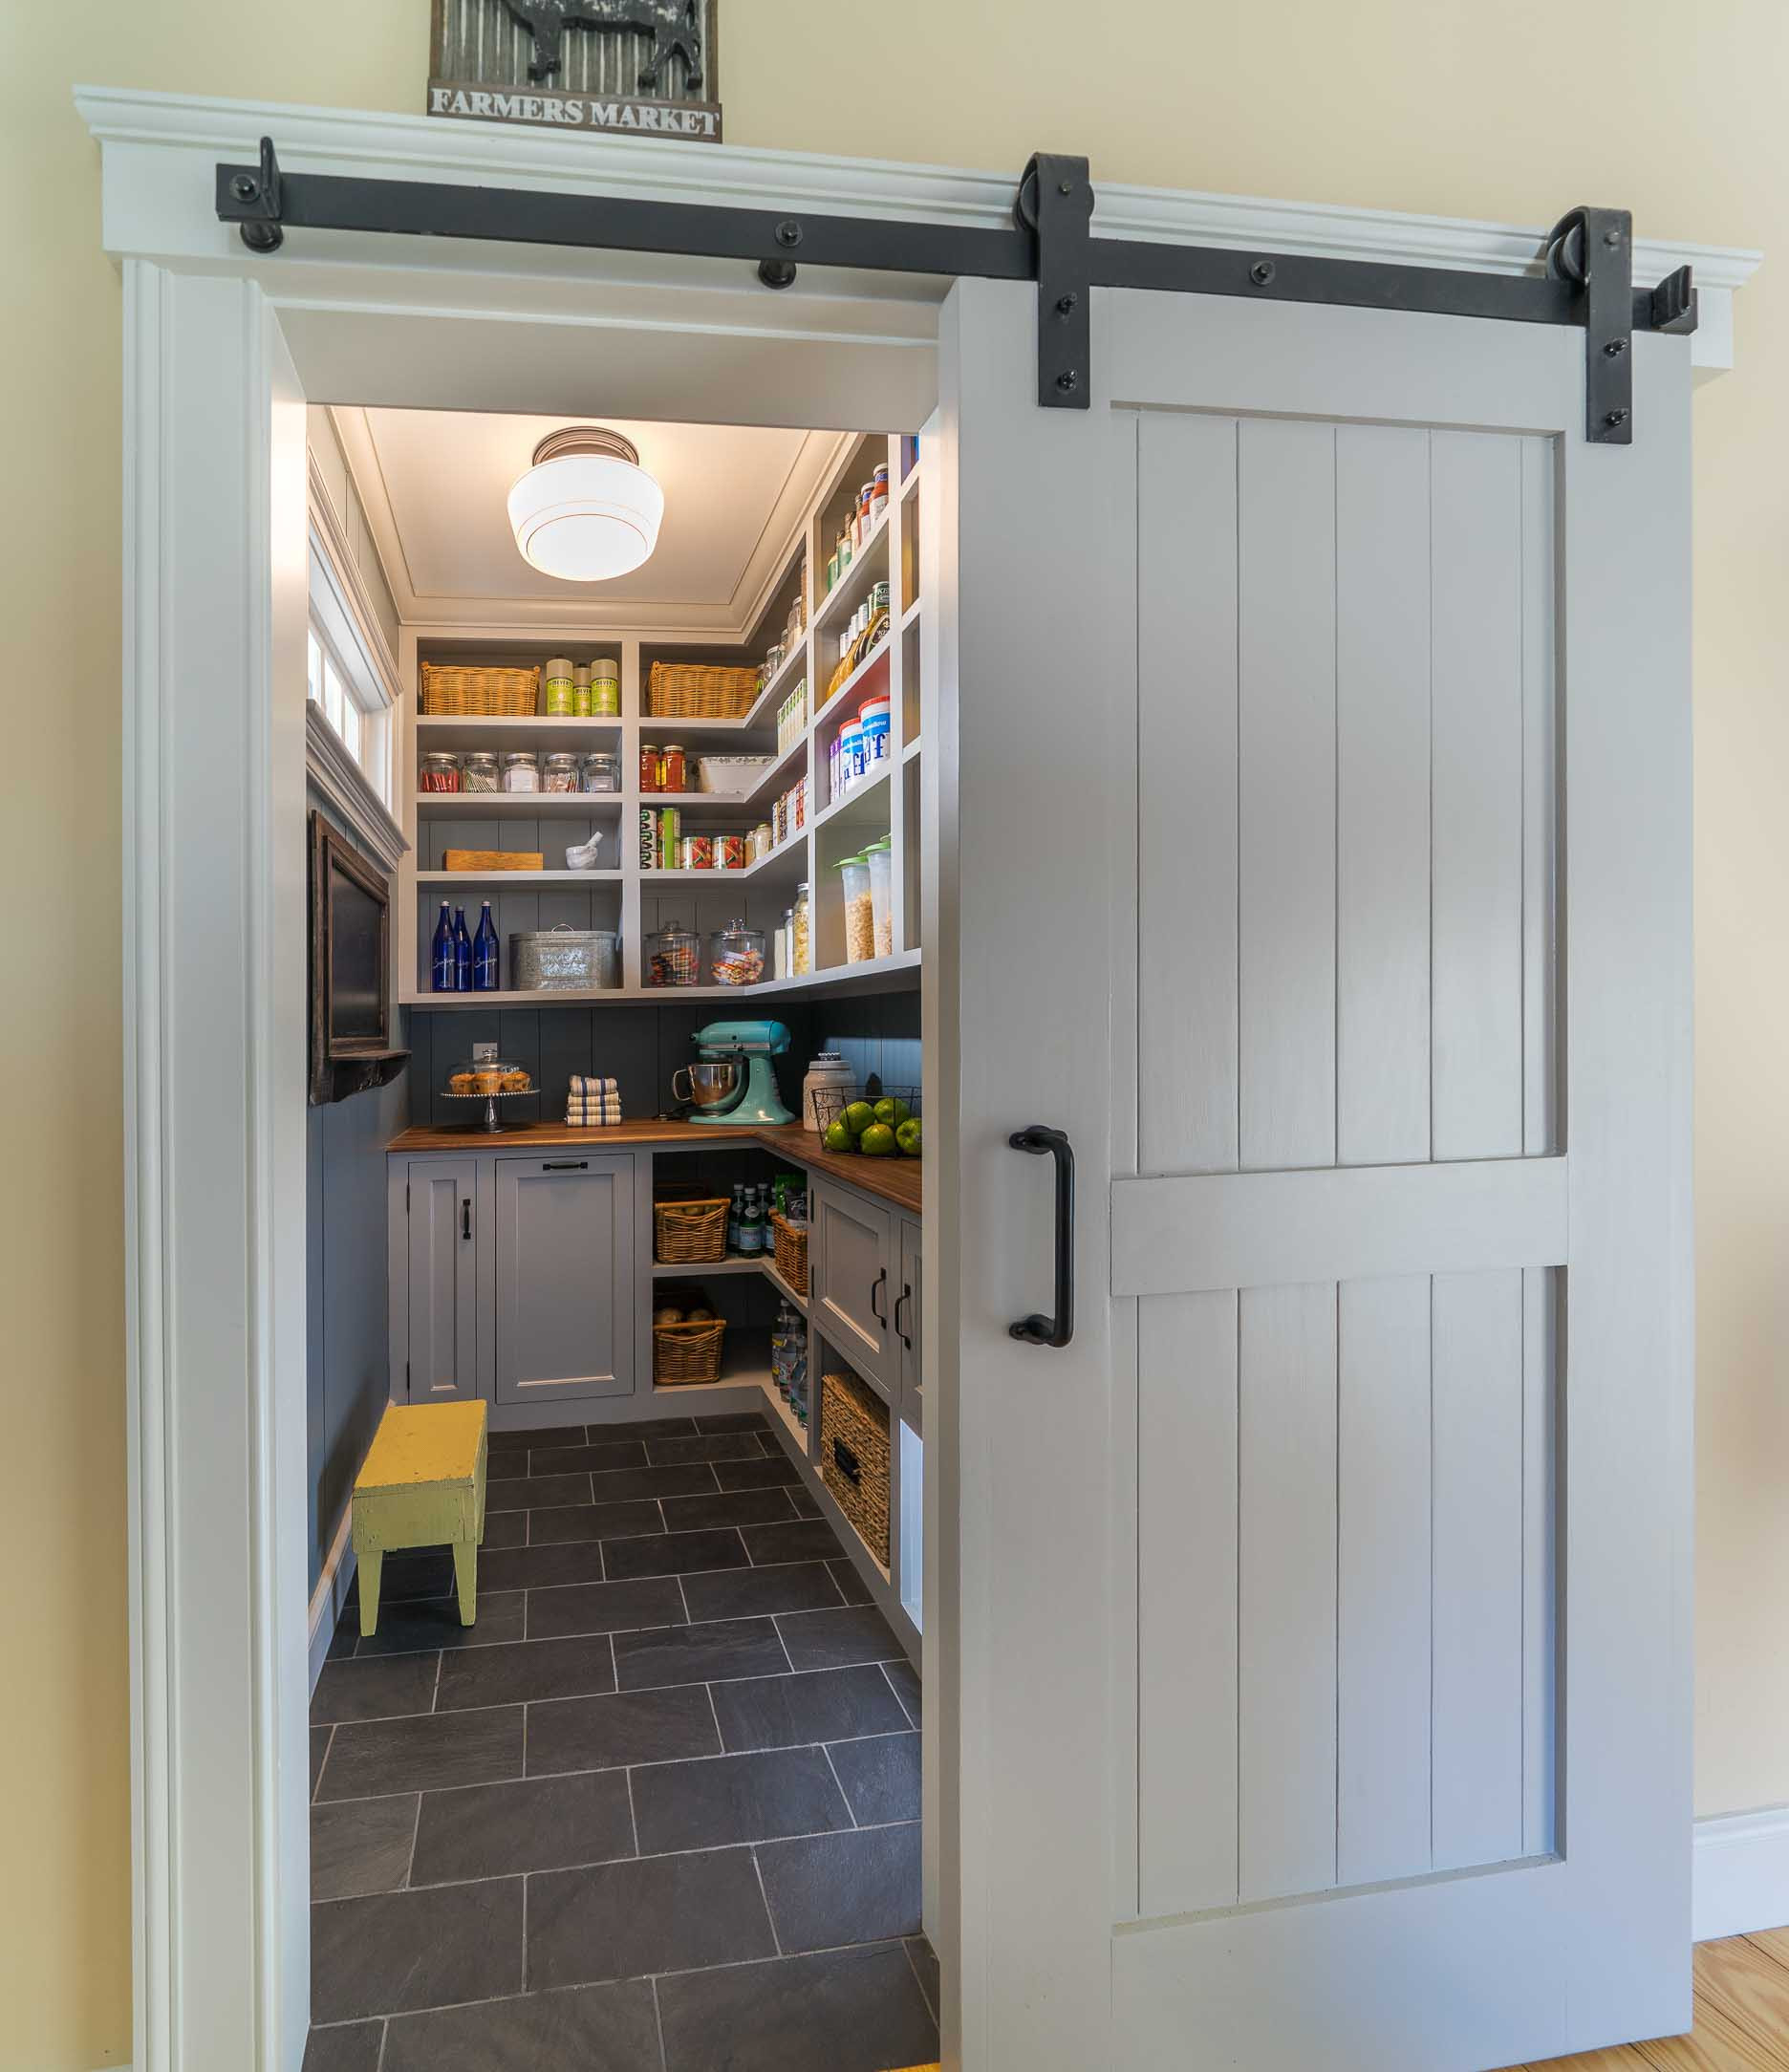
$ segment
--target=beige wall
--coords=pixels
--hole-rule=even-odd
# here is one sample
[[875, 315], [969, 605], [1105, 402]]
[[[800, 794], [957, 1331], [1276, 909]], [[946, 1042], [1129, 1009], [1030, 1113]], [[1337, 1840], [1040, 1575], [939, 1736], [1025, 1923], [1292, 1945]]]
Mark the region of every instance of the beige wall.
[[[1739, 368], [1696, 399], [1699, 1446], [1697, 1807], [1707, 1813], [1789, 1800], [1789, 1415], [1783, 1390], [1789, 1280], [1782, 1265], [1789, 1096], [1778, 1017], [1789, 1015], [1789, 705], [1782, 664], [1789, 386], [1789, 158], [1780, 145], [1789, 15], [1776, 0], [1547, 0], [1488, 8], [1461, 0], [1149, 0], [1101, 11], [1077, 0], [909, 0], [905, 7], [815, 10], [811, 0], [724, 0], [723, 93], [732, 140], [1019, 170], [1035, 147], [1087, 151], [1096, 177], [1541, 224], [1577, 200], [1630, 205], [1646, 234], [1767, 247], [1777, 261], [1739, 300]], [[0, 2063], [32, 2072], [86, 2072], [129, 2055], [118, 894], [119, 280], [97, 249], [97, 158], [69, 102], [73, 81], [415, 111], [426, 71], [427, 0], [89, 0], [77, 10], [13, 0], [0, 11], [0, 75], [10, 85], [0, 164], [8, 264], [6, 597], [5, 911], [26, 930], [6, 991], [6, 1051], [28, 1083], [8, 1105], [11, 1175], [0, 1232], [9, 1372], [0, 1485], [8, 1602], [0, 1714]], [[1041, 54], [1058, 24], [1066, 54]]]

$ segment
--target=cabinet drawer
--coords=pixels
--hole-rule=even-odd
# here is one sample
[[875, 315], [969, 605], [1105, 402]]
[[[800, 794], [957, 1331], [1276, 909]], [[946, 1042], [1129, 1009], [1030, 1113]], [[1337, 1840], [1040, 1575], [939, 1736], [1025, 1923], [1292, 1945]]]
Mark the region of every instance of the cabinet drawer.
[[553, 1158], [496, 1158], [496, 1402], [501, 1405], [628, 1394], [636, 1387], [635, 1164], [632, 1155], [567, 1155]]
[[892, 1326], [895, 1268], [894, 1217], [889, 1209], [850, 1192], [822, 1183], [814, 1186], [810, 1234], [811, 1309], [820, 1329], [850, 1362], [892, 1392], [899, 1381]]

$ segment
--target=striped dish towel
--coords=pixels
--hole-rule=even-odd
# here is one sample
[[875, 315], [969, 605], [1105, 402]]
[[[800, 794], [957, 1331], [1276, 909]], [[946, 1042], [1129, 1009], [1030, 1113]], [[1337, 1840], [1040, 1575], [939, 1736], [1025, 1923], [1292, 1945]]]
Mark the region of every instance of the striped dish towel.
[[567, 1125], [576, 1127], [618, 1126], [623, 1120], [617, 1081], [612, 1077], [573, 1075], [571, 1080], [567, 1117]]

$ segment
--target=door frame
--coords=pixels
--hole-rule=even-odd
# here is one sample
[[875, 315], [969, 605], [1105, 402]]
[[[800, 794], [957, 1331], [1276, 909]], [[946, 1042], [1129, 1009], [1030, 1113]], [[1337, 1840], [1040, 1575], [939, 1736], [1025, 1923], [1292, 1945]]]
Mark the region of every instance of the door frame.
[[[936, 393], [939, 282], [846, 276], [769, 296], [727, 264], [313, 235], [272, 259], [250, 256], [214, 214], [213, 167], [276, 129], [287, 168], [543, 185], [570, 193], [857, 209], [917, 222], [1005, 223], [1010, 178], [794, 153], [546, 134], [417, 119], [80, 87], [75, 103], [103, 152], [103, 246], [123, 266], [123, 967], [134, 2051], [136, 2072], [299, 2072], [309, 2010], [304, 1289], [303, 1285], [304, 876], [300, 844], [282, 853], [274, 831], [300, 824], [304, 765], [301, 701], [274, 700], [274, 683], [303, 681], [303, 620], [279, 601], [304, 587], [305, 391], [316, 399], [524, 410], [580, 413], [592, 334], [651, 340], [653, 352], [614, 356], [616, 414], [647, 417], [664, 385], [707, 384], [717, 418], [860, 426], [922, 423]], [[949, 1269], [959, 1149], [938, 1141], [927, 1220], [926, 1778], [928, 1920], [942, 1961], [944, 2062], [961, 2062], [956, 1617], [959, 1485], [954, 1376], [959, 1286]], [[1388, 214], [1102, 185], [1096, 224], [1107, 234], [1522, 271], [1539, 232]], [[955, 848], [926, 841], [928, 1063], [954, 1075]], [[1641, 241], [1634, 258], [1643, 278], [1693, 263], [1704, 303], [1693, 356], [1706, 373], [1731, 363], [1731, 302], [1757, 254]], [[954, 697], [930, 623], [925, 634], [940, 724], [924, 777], [929, 833], [954, 833]], [[949, 515], [932, 506], [926, 529], [942, 553]], [[508, 354], [525, 330], [538, 353]]]

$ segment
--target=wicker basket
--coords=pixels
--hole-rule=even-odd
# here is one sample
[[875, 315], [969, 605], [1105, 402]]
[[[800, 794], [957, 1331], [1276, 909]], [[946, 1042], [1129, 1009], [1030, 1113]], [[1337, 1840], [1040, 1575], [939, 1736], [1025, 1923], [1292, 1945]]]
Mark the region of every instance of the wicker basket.
[[691, 1324], [654, 1325], [654, 1384], [664, 1386], [715, 1383], [720, 1379], [726, 1325], [723, 1318]]
[[537, 711], [541, 679], [541, 668], [482, 667], [421, 662], [421, 712], [428, 717], [532, 717]]
[[647, 715], [654, 718], [741, 719], [750, 709], [760, 687], [758, 670], [754, 667], [658, 661], [651, 666], [648, 685]]
[[677, 1264], [721, 1262], [725, 1256], [727, 1217], [730, 1204], [727, 1197], [684, 1201], [656, 1200], [655, 1205], [655, 1255], [657, 1263]]
[[804, 1299], [808, 1292], [808, 1228], [792, 1226], [780, 1215], [773, 1214], [770, 1219], [773, 1239], [775, 1268], [780, 1277]]
[[824, 1483], [884, 1571], [888, 1570], [890, 1551], [890, 1452], [889, 1414], [885, 1404], [849, 1370], [825, 1373], [821, 1400], [821, 1465]]

